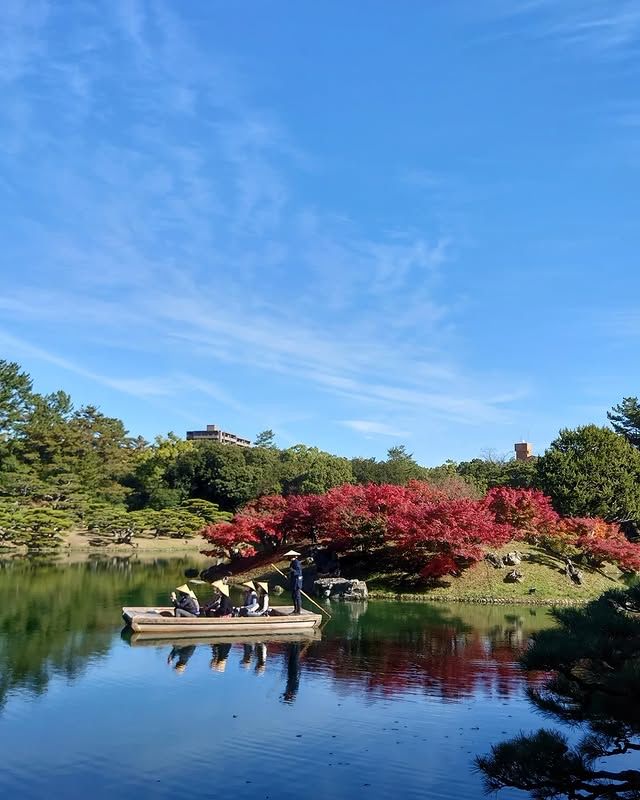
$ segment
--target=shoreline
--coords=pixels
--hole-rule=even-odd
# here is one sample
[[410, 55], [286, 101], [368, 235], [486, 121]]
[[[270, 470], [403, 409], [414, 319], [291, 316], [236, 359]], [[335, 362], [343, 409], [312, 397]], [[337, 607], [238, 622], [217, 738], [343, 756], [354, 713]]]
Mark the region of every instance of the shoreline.
[[91, 537], [82, 532], [72, 532], [64, 537], [58, 547], [43, 552], [33, 551], [29, 552], [25, 546], [10, 547], [0, 550], [0, 560], [39, 558], [45, 557], [52, 562], [61, 563], [76, 563], [104, 559], [132, 559], [138, 561], [152, 560], [156, 558], [187, 558], [201, 562], [204, 568], [210, 557], [203, 555], [202, 550], [207, 546], [198, 536], [187, 539], [169, 538], [136, 538], [133, 545], [121, 544], [92, 545], [89, 541]]
[[387, 592], [372, 590], [369, 594], [369, 599], [378, 600], [393, 600], [403, 602], [444, 603], [453, 603], [483, 605], [517, 605], [554, 607], [559, 606], [572, 606], [585, 605], [594, 598], [551, 598], [505, 597], [471, 597], [440, 595], [431, 596], [424, 594], [400, 593], [396, 594]]

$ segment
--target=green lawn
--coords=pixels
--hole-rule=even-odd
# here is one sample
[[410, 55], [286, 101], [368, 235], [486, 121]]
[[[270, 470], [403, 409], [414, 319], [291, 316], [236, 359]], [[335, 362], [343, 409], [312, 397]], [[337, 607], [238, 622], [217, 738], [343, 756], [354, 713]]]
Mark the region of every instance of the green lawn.
[[[501, 554], [514, 550], [520, 551], [523, 556], [523, 563], [517, 568], [524, 574], [523, 583], [507, 583], [503, 580], [511, 568], [496, 569], [484, 560], [463, 572], [461, 576], [443, 579], [438, 586], [426, 589], [406, 575], [379, 570], [365, 576], [372, 597], [394, 597], [403, 596], [423, 599], [477, 601], [501, 599], [515, 602], [524, 600], [533, 602], [548, 601], [587, 601], [614, 587], [624, 587], [620, 573], [615, 567], [609, 566], [602, 570], [590, 570], [583, 568], [584, 581], [582, 586], [576, 585], [564, 575], [563, 562], [534, 546], [521, 542], [515, 542], [495, 551]], [[352, 577], [348, 572], [344, 571], [345, 575]]]

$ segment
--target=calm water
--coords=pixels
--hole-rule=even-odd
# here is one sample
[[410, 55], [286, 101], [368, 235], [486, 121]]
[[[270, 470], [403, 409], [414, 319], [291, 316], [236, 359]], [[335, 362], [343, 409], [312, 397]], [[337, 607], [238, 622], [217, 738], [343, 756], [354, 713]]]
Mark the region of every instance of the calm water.
[[[35, 798], [211, 798], [221, 792], [225, 798], [384, 798], [483, 798], [480, 777], [473, 771], [472, 759], [494, 742], [543, 724], [525, 698], [526, 679], [514, 662], [532, 632], [551, 624], [545, 610], [522, 607], [455, 606], [377, 602], [332, 605], [333, 620], [323, 629], [321, 642], [277, 642], [172, 648], [171, 642], [139, 644], [121, 637], [120, 606], [165, 604], [167, 592], [182, 581], [187, 560], [144, 564], [87, 564], [61, 567], [0, 564], [0, 797]], [[501, 798], [524, 797], [518, 792], [503, 791]]]

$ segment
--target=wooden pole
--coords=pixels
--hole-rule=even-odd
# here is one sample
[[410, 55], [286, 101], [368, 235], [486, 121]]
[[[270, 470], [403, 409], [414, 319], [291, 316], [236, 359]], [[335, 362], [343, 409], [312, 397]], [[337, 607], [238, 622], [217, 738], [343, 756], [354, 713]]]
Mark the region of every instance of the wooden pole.
[[[303, 591], [301, 589], [301, 594], [308, 600], [316, 606], [321, 612], [325, 614], [331, 619], [331, 615], [326, 610], [310, 597]], [[271, 564], [272, 568], [276, 570], [280, 575], [286, 579], [286, 575], [277, 567], [273, 564]]]

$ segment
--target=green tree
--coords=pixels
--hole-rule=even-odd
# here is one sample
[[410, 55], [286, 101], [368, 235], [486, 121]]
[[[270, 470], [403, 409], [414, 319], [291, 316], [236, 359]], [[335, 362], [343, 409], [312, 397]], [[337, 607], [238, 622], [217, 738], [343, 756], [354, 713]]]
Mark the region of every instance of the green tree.
[[533, 457], [524, 461], [519, 461], [514, 459], [494, 458], [477, 458], [470, 461], [460, 462], [455, 469], [459, 475], [472, 484], [482, 493], [497, 486], [508, 486], [512, 488], [536, 488], [537, 473], [536, 468], [537, 458]]
[[640, 770], [628, 768], [628, 761], [616, 768], [615, 757], [640, 751], [640, 589], [636, 586], [627, 592], [616, 590], [608, 592], [582, 609], [560, 609], [553, 612], [557, 627], [534, 634], [533, 645], [522, 658], [524, 668], [553, 674], [544, 687], [529, 689], [529, 697], [537, 709], [547, 716], [581, 731], [582, 737], [572, 736], [572, 743], [558, 730], [543, 729], [493, 746], [489, 755], [476, 759], [476, 764], [483, 773], [487, 792], [495, 792], [507, 786], [530, 792], [533, 800], [549, 800], [560, 797], [589, 800], [630, 800], [640, 797]]
[[259, 481], [257, 472], [247, 462], [246, 448], [212, 442], [198, 442], [191, 451], [182, 453], [167, 470], [167, 480], [170, 487], [178, 488], [185, 493], [185, 497], [192, 497], [206, 500], [218, 504], [220, 508], [226, 511], [234, 511], [256, 496]]
[[351, 464], [352, 472], [355, 483], [360, 484], [368, 484], [370, 483], [379, 484], [383, 482], [384, 462], [380, 462], [373, 458], [368, 458], [356, 457], [351, 459]]
[[[176, 479], [173, 468], [180, 458], [194, 452], [195, 446], [193, 442], [184, 440], [171, 432], [165, 437], [157, 436], [151, 446], [143, 447], [134, 442], [131, 474], [126, 480], [132, 491], [128, 501], [130, 507], [134, 510], [148, 507], [157, 510], [168, 507], [175, 507], [188, 497], [191, 484], [191, 476], [181, 481]], [[169, 472], [172, 472], [171, 483], [168, 477]]]
[[24, 545], [30, 550], [48, 549], [57, 547], [61, 540], [61, 534], [70, 528], [73, 522], [72, 517], [65, 511], [45, 506], [24, 506], [14, 500], [4, 500], [0, 505], [0, 542], [15, 545]]
[[592, 425], [588, 425], [574, 429], [563, 429], [537, 463], [537, 474], [540, 487], [552, 500], [557, 513], [567, 516], [586, 516], [601, 517], [609, 521], [640, 520], [640, 453], [622, 437], [609, 429]]
[[254, 442], [254, 447], [261, 448], [269, 448], [276, 449], [275, 438], [275, 434], [272, 429], [266, 429], [258, 434]]
[[301, 445], [296, 445], [280, 452], [282, 471], [282, 489], [284, 494], [321, 494], [336, 486], [353, 482], [353, 476], [349, 459], [336, 456], [314, 448]]
[[254, 447], [252, 448], [243, 448], [243, 456], [248, 467], [252, 470], [254, 477], [257, 497], [282, 493], [282, 476], [281, 451], [274, 447]]
[[621, 404], [615, 405], [610, 412], [607, 412], [607, 416], [612, 425], [613, 429], [619, 434], [623, 436], [636, 448], [640, 448], [640, 404], [637, 397], [625, 397]]
[[203, 519], [183, 508], [173, 508], [158, 511], [148, 510], [131, 512], [130, 517], [137, 517], [137, 524], [145, 530], [153, 531], [156, 537], [166, 536], [174, 538], [192, 538], [206, 526]]
[[29, 375], [21, 371], [20, 365], [0, 359], [0, 441], [5, 442], [14, 436], [16, 426], [26, 415], [30, 407], [33, 398], [32, 381]]
[[381, 483], [386, 483], [400, 485], [405, 485], [409, 480], [418, 479], [427, 479], [428, 471], [417, 463], [413, 457], [413, 454], [408, 452], [404, 444], [390, 447], [387, 453], [387, 460], [382, 464], [381, 475]]
[[223, 521], [227, 521], [232, 518], [232, 514], [220, 510], [217, 504], [205, 500], [192, 498], [183, 502], [181, 508], [198, 517], [204, 524], [216, 524]]

